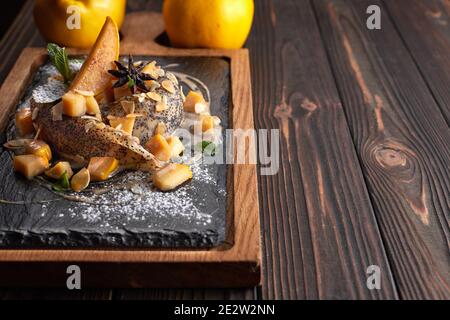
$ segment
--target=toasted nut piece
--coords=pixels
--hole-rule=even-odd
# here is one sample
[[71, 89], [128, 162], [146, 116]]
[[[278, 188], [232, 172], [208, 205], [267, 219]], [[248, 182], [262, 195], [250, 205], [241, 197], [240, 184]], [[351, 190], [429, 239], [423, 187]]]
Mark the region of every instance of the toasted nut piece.
[[65, 172], [66, 174], [69, 179], [73, 176], [73, 172], [69, 162], [63, 161], [59, 161], [58, 163], [51, 168], [45, 171], [45, 175], [51, 178], [55, 179], [59, 179]]
[[116, 117], [110, 116], [108, 117], [110, 125], [110, 126], [123, 131], [131, 135], [132, 135], [136, 117], [134, 116], [128, 115], [125, 117]]
[[124, 100], [120, 102], [120, 103], [123, 109], [126, 114], [131, 114], [135, 112], [135, 103], [132, 101]]
[[72, 176], [71, 181], [70, 179], [70, 184], [73, 191], [79, 192], [83, 190], [89, 185], [90, 181], [90, 175], [89, 171], [85, 168], [82, 168], [82, 169]]
[[214, 128], [214, 119], [212, 116], [206, 115], [202, 115], [200, 118], [200, 120], [202, 124], [202, 132], [205, 132], [209, 130], [210, 129]]
[[[189, 91], [188, 95], [187, 95], [183, 105], [184, 109], [186, 112], [199, 113], [204, 112], [206, 109], [207, 104], [201, 93], [193, 91]], [[198, 103], [197, 109], [196, 111], [196, 106]]]
[[103, 181], [109, 178], [110, 175], [118, 168], [119, 162], [118, 160], [112, 157], [91, 157], [87, 170], [88, 168], [90, 175], [92, 181]]
[[34, 140], [25, 146], [25, 153], [28, 154], [32, 154], [38, 156], [39, 156], [46, 158], [49, 162], [52, 158], [52, 153], [49, 145], [43, 141], [41, 140]]
[[164, 135], [166, 131], [166, 126], [163, 122], [159, 122], [156, 126], [154, 131], [154, 135], [155, 135], [159, 134]]
[[86, 102], [85, 97], [81, 95], [71, 91], [68, 92], [62, 96], [63, 107], [62, 109], [64, 114], [68, 116], [75, 117], [79, 117], [85, 114], [86, 112]]
[[175, 88], [173, 82], [169, 80], [163, 80], [161, 84], [164, 89], [168, 92], [172, 94], [175, 93]]
[[173, 83], [178, 85], [178, 83], [179, 85], [178, 80], [174, 74], [170, 72], [166, 72], [166, 77], [173, 82]]
[[182, 143], [179, 138], [180, 137], [175, 136], [171, 136], [167, 138], [167, 141], [170, 146], [171, 146], [172, 150], [172, 157], [179, 156], [185, 149], [184, 145]]
[[145, 147], [148, 151], [154, 155], [158, 160], [163, 161], [167, 161], [171, 158], [172, 152], [170, 145], [168, 143], [164, 137], [160, 134], [156, 134], [156, 135], [149, 139], [146, 144]]
[[148, 81], [144, 81], [147, 86], [148, 87], [150, 91], [154, 91], [156, 89], [161, 87], [161, 86], [158, 81], [152, 80], [146, 80]]
[[175, 163], [171, 163], [153, 175], [153, 182], [155, 186], [159, 189], [163, 191], [168, 191], [173, 189], [180, 185], [186, 181], [192, 178], [192, 172], [188, 165]]
[[99, 105], [97, 101], [94, 97], [95, 96], [87, 96], [85, 97], [86, 105], [86, 113], [92, 115], [96, 115], [101, 113]]
[[33, 124], [31, 108], [23, 108], [19, 110], [18, 110], [15, 115], [15, 121], [16, 127], [20, 136], [25, 136], [34, 132], [35, 130]]
[[142, 69], [142, 73], [145, 73], [150, 75], [155, 80], [159, 78], [159, 71], [158, 73], [159, 67], [156, 66], [156, 61], [153, 61], [148, 64]]
[[19, 155], [14, 157], [13, 164], [14, 170], [23, 174], [27, 179], [31, 179], [36, 176], [42, 174], [49, 165], [47, 158], [38, 156], [36, 155], [29, 154], [25, 155]]
[[146, 94], [149, 98], [153, 100], [153, 101], [160, 102], [162, 101], [161, 95], [160, 95], [155, 92], [147, 92]]
[[161, 102], [157, 102], [157, 104], [155, 106], [155, 110], [156, 112], [160, 112], [164, 111], [168, 109], [168, 105], [165, 103], [163, 102], [165, 101], [159, 101]]

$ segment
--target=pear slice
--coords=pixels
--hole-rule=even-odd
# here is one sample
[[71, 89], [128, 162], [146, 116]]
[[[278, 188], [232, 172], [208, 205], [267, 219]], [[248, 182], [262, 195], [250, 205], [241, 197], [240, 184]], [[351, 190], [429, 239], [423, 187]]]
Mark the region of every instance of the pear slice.
[[73, 81], [70, 87], [70, 90], [86, 91], [92, 91], [96, 95], [104, 91], [107, 87], [111, 85], [111, 77], [108, 72], [108, 70], [115, 69], [114, 61], [118, 59], [120, 42], [118, 30], [117, 26], [111, 17], [107, 17], [105, 23], [102, 28], [97, 39], [81, 69]]

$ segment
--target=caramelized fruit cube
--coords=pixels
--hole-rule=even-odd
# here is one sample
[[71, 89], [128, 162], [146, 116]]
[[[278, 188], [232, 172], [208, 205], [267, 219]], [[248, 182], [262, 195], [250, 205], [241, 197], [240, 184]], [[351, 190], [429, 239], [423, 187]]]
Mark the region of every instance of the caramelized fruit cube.
[[27, 144], [25, 148], [25, 153], [28, 154], [32, 154], [38, 156], [39, 156], [46, 158], [49, 162], [52, 158], [52, 153], [49, 145], [43, 141], [41, 140], [34, 140]]
[[214, 128], [214, 119], [212, 116], [208, 115], [202, 115], [200, 118], [202, 130], [202, 132], [205, 132], [213, 128]]
[[206, 111], [206, 102], [203, 97], [201, 93], [193, 91], [190, 91], [186, 97], [186, 98], [183, 105], [185, 111], [195, 113], [201, 113], [205, 111]]
[[22, 174], [28, 179], [32, 179], [34, 177], [43, 173], [49, 164], [47, 158], [38, 156], [36, 155], [28, 154], [26, 155], [19, 155], [14, 157], [13, 162], [14, 171], [20, 172]]
[[156, 187], [161, 190], [164, 191], [172, 190], [186, 181], [192, 178], [192, 172], [188, 165], [175, 163], [171, 163], [153, 175], [153, 182]]
[[129, 115], [125, 117], [111, 117], [110, 115], [109, 120], [110, 126], [115, 128], [119, 126], [120, 124], [120, 130], [121, 130], [131, 135], [132, 135], [136, 117], [132, 115]]
[[119, 162], [118, 160], [112, 157], [92, 157], [87, 168], [89, 172], [92, 181], [103, 181], [108, 179], [111, 174], [118, 168]]
[[171, 158], [172, 152], [170, 145], [168, 143], [164, 137], [160, 134], [156, 134], [156, 135], [149, 139], [146, 144], [145, 146], [147, 150], [151, 153], [158, 159], [161, 161], [167, 161]]
[[83, 190], [89, 185], [90, 181], [90, 175], [89, 171], [85, 168], [82, 168], [82, 169], [72, 176], [71, 181], [70, 179], [70, 184], [73, 191], [79, 192]]
[[73, 172], [69, 162], [64, 161], [60, 161], [51, 168], [45, 171], [45, 175], [51, 178], [55, 179], [59, 179], [65, 172], [66, 174], [69, 179], [73, 176]]
[[85, 97], [86, 105], [86, 113], [92, 115], [96, 115], [101, 113], [100, 110], [99, 104], [98, 103], [94, 96], [87, 96]]
[[70, 91], [68, 92], [62, 96], [63, 108], [63, 113], [68, 116], [75, 117], [79, 117], [85, 114], [86, 112], [86, 100], [84, 96], [80, 94]]
[[172, 156], [179, 156], [185, 149], [185, 148], [178, 136], [171, 136], [167, 138], [167, 142], [170, 146], [172, 149]]
[[19, 133], [21, 136], [25, 136], [34, 132], [34, 128], [32, 118], [32, 113], [30, 109], [28, 108], [22, 108], [16, 112], [15, 117], [16, 128], [17, 128]]

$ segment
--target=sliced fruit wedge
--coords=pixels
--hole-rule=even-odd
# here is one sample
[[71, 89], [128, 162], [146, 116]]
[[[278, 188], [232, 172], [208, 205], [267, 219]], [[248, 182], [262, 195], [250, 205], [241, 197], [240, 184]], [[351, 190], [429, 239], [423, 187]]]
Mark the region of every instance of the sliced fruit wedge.
[[89, 185], [90, 181], [90, 175], [89, 171], [85, 168], [83, 168], [75, 174], [72, 178], [70, 182], [71, 187], [73, 191], [79, 192], [83, 190]]
[[109, 178], [112, 172], [113, 172], [118, 168], [119, 162], [118, 160], [112, 157], [91, 157], [87, 170], [88, 169], [92, 181], [103, 181]]
[[96, 95], [103, 91], [111, 85], [111, 77], [107, 71], [115, 68], [114, 61], [118, 59], [120, 42], [118, 30], [117, 26], [111, 17], [107, 17], [102, 29], [95, 43], [81, 69], [73, 81], [70, 87], [70, 90], [91, 91]]

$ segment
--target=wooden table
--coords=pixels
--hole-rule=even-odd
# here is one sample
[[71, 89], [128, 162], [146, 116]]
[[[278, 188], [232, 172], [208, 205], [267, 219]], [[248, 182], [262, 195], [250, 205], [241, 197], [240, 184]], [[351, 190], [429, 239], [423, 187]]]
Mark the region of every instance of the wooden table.
[[[449, 211], [450, 212], [450, 3], [446, 0], [312, 0], [256, 0], [254, 25], [246, 46], [250, 49], [255, 123], [257, 128], [281, 129], [281, 153], [279, 174], [272, 176], [259, 176], [259, 194], [263, 241], [263, 281], [259, 288], [226, 290], [220, 289], [84, 290], [73, 292], [66, 290], [45, 290], [1, 289], [0, 298], [160, 299], [199, 299], [203, 298], [236, 299], [274, 298], [279, 299], [450, 299]], [[45, 43], [33, 25], [31, 0], [25, 5], [2, 40], [0, 47], [0, 82], [5, 78], [19, 53], [26, 46], [41, 46]], [[381, 8], [381, 30], [368, 30], [366, 26], [366, 8], [374, 4]], [[381, 271], [381, 290], [369, 290], [366, 285], [367, 267], [377, 265]], [[128, 0], [129, 11], [160, 10], [161, 1]]]

